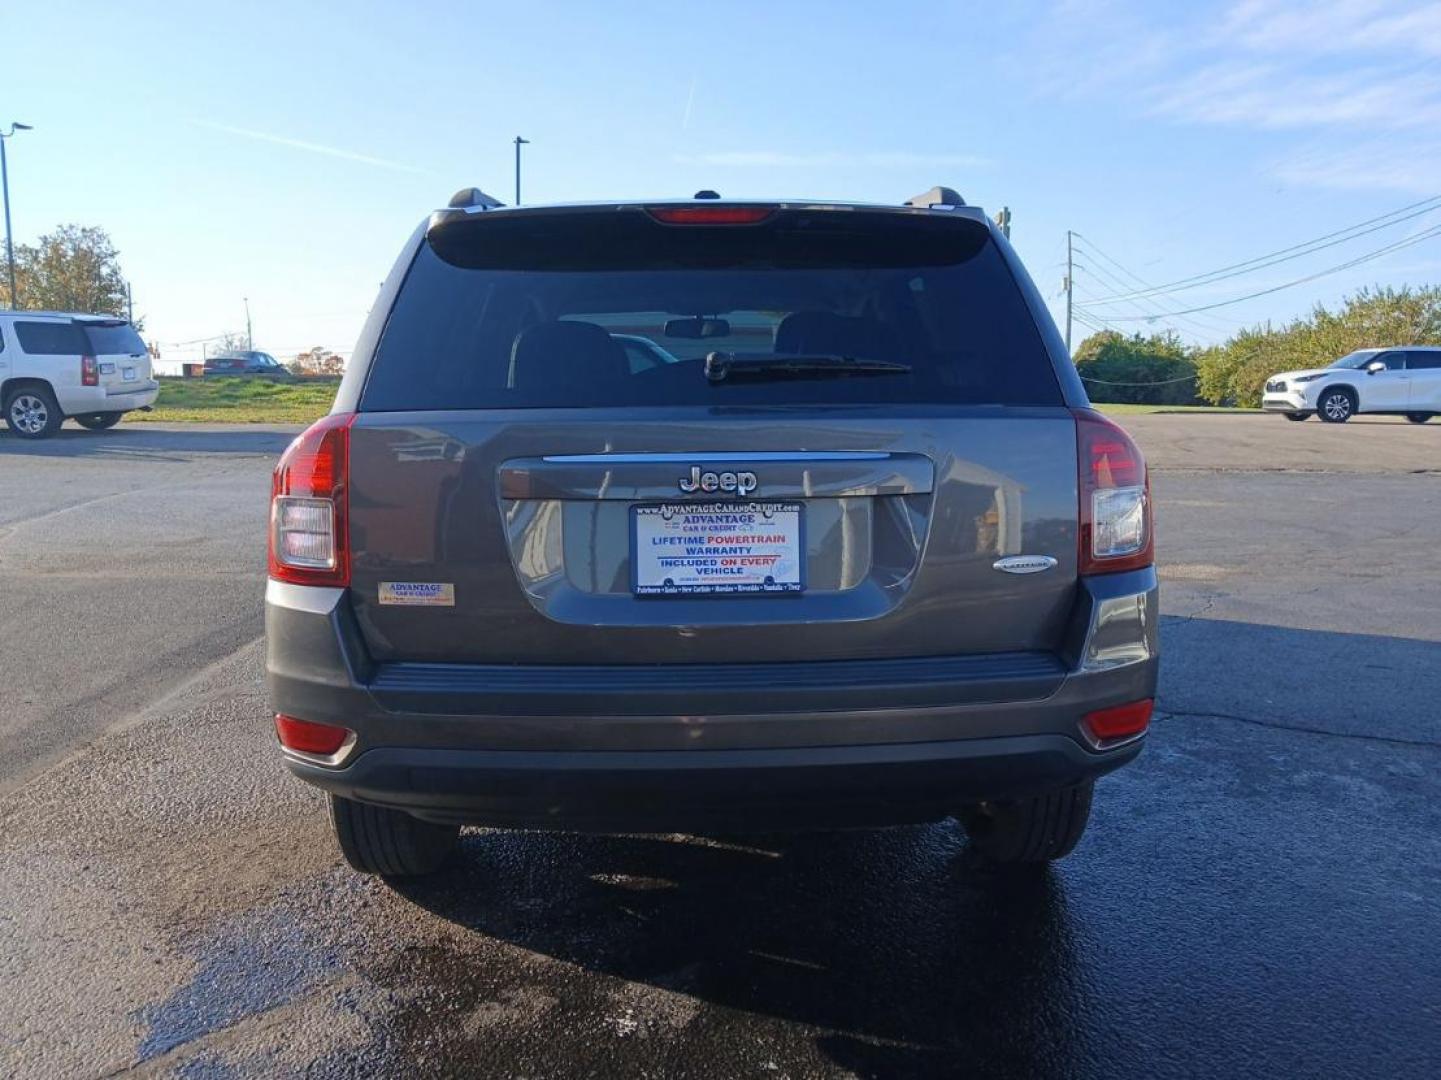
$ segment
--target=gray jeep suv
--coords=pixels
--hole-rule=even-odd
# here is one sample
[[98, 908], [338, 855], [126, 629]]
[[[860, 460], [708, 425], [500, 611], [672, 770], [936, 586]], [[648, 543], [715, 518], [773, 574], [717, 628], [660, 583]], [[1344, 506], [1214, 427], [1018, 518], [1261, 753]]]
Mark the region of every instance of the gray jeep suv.
[[[340, 849], [355, 869], [392, 876], [429, 873], [453, 852], [460, 825], [630, 831], [869, 826], [959, 818], [978, 854], [1000, 862], [1039, 862], [1068, 854], [1085, 828], [1095, 778], [1135, 758], [1150, 719], [1157, 674], [1157, 595], [1147, 469], [1130, 437], [1093, 411], [1034, 285], [995, 226], [944, 188], [900, 206], [698, 200], [501, 208], [475, 191], [430, 216], [407, 242], [370, 316], [330, 414], [293, 441], [274, 471], [266, 609], [268, 678], [284, 760], [293, 773], [327, 791]], [[640, 337], [674, 361], [637, 366], [626, 355]]]

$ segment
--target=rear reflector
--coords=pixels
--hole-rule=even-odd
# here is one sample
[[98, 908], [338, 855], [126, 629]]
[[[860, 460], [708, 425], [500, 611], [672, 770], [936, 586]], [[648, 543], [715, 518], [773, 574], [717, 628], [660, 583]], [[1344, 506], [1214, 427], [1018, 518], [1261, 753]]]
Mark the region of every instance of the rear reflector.
[[1089, 713], [1083, 719], [1083, 726], [1098, 744], [1137, 735], [1147, 730], [1153, 711], [1153, 699], [1145, 699], [1138, 701]]
[[648, 209], [649, 214], [659, 222], [670, 224], [713, 225], [729, 225], [752, 224], [767, 220], [774, 212], [774, 208], [768, 207], [657, 207]]
[[302, 720], [282, 714], [276, 714], [275, 721], [277, 736], [284, 747], [294, 751], [325, 756], [337, 753], [352, 733], [344, 727]]

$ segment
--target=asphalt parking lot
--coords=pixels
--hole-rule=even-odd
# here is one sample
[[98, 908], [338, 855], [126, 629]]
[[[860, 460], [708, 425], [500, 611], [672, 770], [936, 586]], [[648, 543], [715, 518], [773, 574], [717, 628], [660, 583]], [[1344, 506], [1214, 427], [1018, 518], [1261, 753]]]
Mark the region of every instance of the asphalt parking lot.
[[342, 868], [317, 795], [288, 778], [277, 761], [260, 679], [263, 527], [269, 467], [292, 429], [139, 425], [25, 445], [0, 433], [0, 1073], [5, 1076], [183, 1075], [824, 1076], [1434, 1076], [1441, 1072], [1441, 490], [1441, 427], [1362, 420], [1340, 427], [1254, 416], [1125, 416], [1153, 463], [1163, 587], [1161, 714], [1140, 761], [1099, 785], [1091, 828], [1076, 854], [1036, 881], [1020, 885], [971, 865], [955, 826], [789, 837], [596, 837], [468, 832], [459, 865], [434, 883], [393, 888]]

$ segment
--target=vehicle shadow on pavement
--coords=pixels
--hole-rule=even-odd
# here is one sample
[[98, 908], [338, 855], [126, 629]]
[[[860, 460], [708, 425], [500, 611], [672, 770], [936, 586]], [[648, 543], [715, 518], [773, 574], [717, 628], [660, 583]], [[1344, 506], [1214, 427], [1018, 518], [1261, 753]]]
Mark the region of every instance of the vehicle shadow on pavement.
[[191, 455], [204, 453], [280, 455], [301, 427], [259, 426], [253, 429], [240, 427], [154, 428], [139, 424], [128, 426], [122, 423], [119, 427], [101, 433], [66, 427], [49, 439], [35, 440], [18, 438], [0, 426], [0, 456], [19, 455], [48, 458], [111, 458], [119, 460], [185, 460]]
[[[1078, 980], [1063, 877], [1049, 868], [1008, 875], [972, 865], [957, 827], [942, 824], [914, 828], [753, 838], [606, 836], [468, 833], [455, 867], [437, 880], [394, 886], [408, 900], [467, 930], [655, 990], [627, 1021], [643, 1029], [696, 1000], [725, 1008], [726, 1023], [744, 1023], [761, 1042], [778, 1021], [819, 1029], [813, 1046], [821, 1061], [861, 1075], [934, 1075], [963, 1065], [977, 1074], [1061, 1075], [1075, 1050]], [[443, 975], [449, 1019], [429, 995], [424, 1009], [390, 1026], [404, 1039], [453, 1041], [459, 1019], [494, 995], [493, 973], [456, 954], [424, 959], [427, 980]], [[453, 1063], [469, 1055], [505, 1072], [493, 1032], [447, 1054]], [[415, 969], [409, 964], [377, 978], [384, 985], [403, 984]], [[780, 1061], [783, 1073], [811, 1072], [818, 1061]]]

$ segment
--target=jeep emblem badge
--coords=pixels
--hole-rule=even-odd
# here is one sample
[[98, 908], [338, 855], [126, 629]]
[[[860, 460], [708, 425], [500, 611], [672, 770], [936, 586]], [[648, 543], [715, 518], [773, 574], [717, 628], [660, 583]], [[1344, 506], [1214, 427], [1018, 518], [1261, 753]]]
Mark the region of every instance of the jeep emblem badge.
[[679, 478], [678, 483], [679, 490], [686, 494], [694, 494], [698, 492], [746, 495], [756, 490], [759, 481], [755, 473], [748, 471], [725, 471], [721, 472], [703, 471], [700, 466], [692, 466], [688, 477]]

